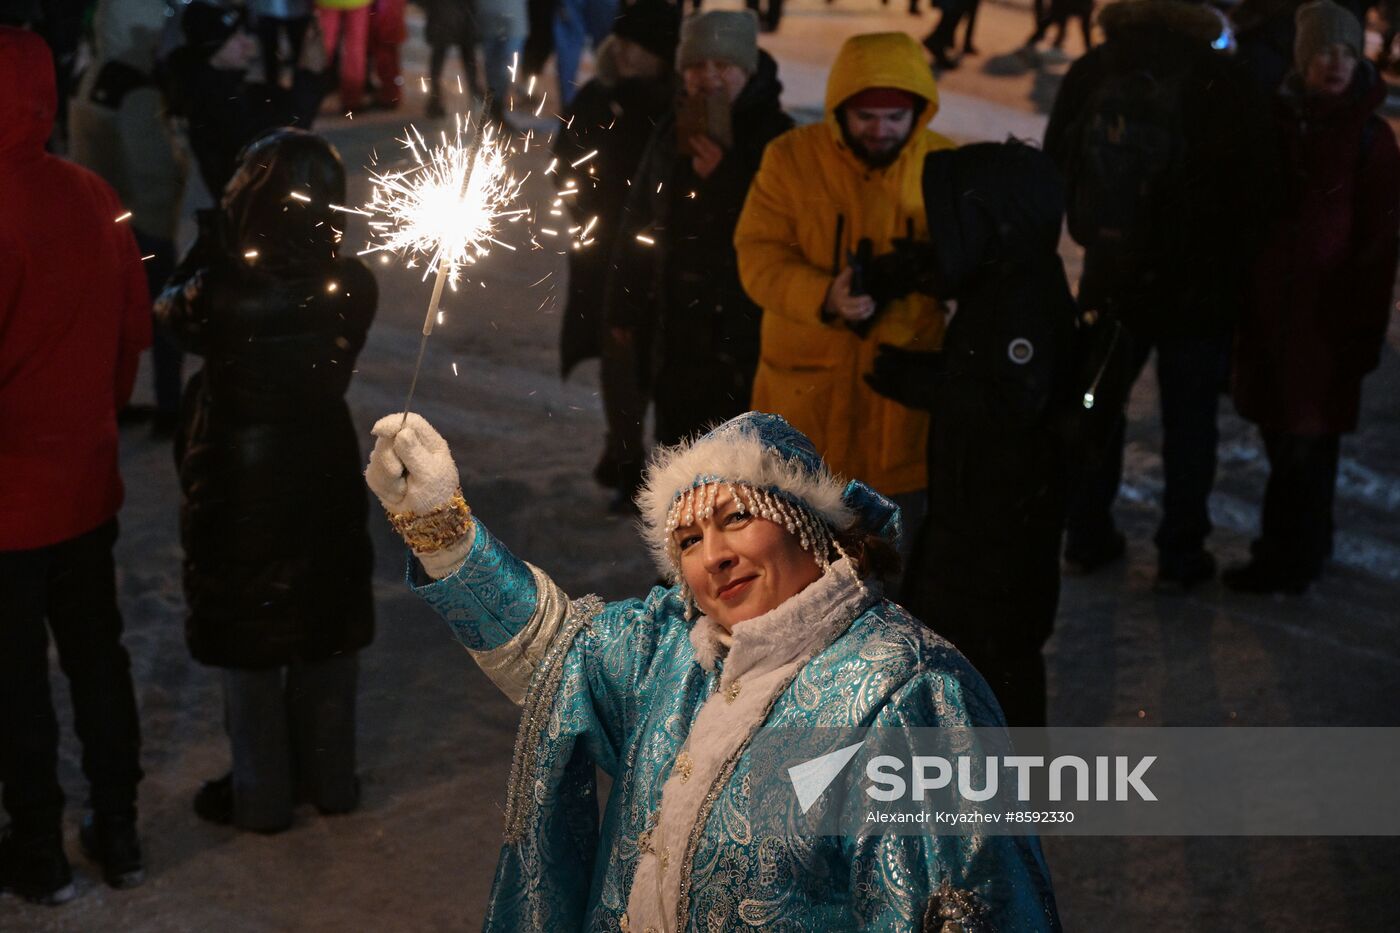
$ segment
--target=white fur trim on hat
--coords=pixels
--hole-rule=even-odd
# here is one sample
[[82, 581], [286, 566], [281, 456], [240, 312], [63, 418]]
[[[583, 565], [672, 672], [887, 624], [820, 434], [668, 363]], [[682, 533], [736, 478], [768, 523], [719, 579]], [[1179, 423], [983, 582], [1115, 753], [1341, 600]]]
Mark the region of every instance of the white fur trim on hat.
[[667, 516], [678, 495], [697, 486], [725, 482], [778, 492], [808, 508], [838, 533], [854, 523], [858, 515], [842, 500], [846, 482], [834, 474], [823, 464], [815, 473], [798, 462], [787, 460], [776, 450], [748, 431], [715, 431], [691, 443], [661, 448], [653, 456], [644, 485], [637, 497], [643, 535], [661, 572], [675, 579], [678, 572], [668, 553]]

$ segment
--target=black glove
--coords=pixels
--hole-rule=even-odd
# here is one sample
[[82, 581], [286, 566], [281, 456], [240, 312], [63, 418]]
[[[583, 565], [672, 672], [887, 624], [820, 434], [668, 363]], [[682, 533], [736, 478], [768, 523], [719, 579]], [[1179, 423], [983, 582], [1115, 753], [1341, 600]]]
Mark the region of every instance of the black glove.
[[879, 305], [919, 292], [932, 295], [932, 272], [934, 259], [932, 244], [926, 241], [909, 238], [898, 238], [892, 241], [892, 250], [872, 258], [866, 270], [866, 284], [869, 292]]
[[930, 411], [934, 409], [939, 386], [944, 374], [944, 357], [938, 352], [904, 350], [887, 344], [880, 344], [872, 372], [864, 375], [865, 382], [878, 393], [911, 408]]

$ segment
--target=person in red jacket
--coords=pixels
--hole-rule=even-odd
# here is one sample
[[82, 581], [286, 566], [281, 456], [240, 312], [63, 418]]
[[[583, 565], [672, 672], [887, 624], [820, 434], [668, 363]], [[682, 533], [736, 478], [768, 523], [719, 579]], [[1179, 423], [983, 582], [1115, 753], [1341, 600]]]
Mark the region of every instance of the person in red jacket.
[[1293, 184], [1282, 221], [1276, 226], [1256, 266], [1252, 300], [1238, 327], [1234, 370], [1234, 399], [1240, 414], [1260, 427], [1270, 466], [1259, 537], [1252, 545], [1252, 561], [1224, 573], [1224, 584], [1240, 592], [1302, 592], [1319, 576], [1332, 551], [1332, 506], [1338, 466], [1340, 436], [1357, 428], [1362, 381], [1378, 364], [1390, 315], [1400, 230], [1400, 151], [1391, 128], [1376, 112], [1386, 98], [1386, 86], [1363, 56], [1364, 32], [1354, 14], [1329, 0], [1320, 0], [1298, 8], [1294, 73], [1284, 80], [1277, 99], [1277, 124]]
[[0, 837], [0, 886], [38, 903], [61, 903], [75, 894], [60, 831], [64, 799], [57, 777], [58, 727], [49, 691], [48, 640], [51, 631], [69, 685], [92, 809], [83, 819], [82, 844], [114, 888], [140, 883], [143, 863], [135, 828], [137, 783], [141, 777], [137, 710], [117, 602], [112, 551], [123, 490], [118, 468], [117, 410], [131, 397], [141, 351], [151, 344], [151, 307], [138, 247], [114, 191], [94, 173], [45, 152], [58, 107], [51, 54], [37, 34], [0, 27], [0, 264], [0, 590], [0, 782], [11, 823]]

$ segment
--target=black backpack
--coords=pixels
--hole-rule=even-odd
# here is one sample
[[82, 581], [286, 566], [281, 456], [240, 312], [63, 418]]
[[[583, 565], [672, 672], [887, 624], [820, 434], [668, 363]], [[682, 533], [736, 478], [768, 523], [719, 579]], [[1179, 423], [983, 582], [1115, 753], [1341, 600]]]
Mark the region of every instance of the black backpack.
[[1131, 274], [1156, 252], [1166, 230], [1169, 205], [1181, 174], [1185, 146], [1181, 103], [1188, 70], [1182, 69], [1161, 77], [1143, 69], [1110, 76], [1091, 97], [1074, 130], [1075, 152], [1067, 173], [1067, 218], [1070, 235], [1083, 247], [1103, 252], [1117, 271]]

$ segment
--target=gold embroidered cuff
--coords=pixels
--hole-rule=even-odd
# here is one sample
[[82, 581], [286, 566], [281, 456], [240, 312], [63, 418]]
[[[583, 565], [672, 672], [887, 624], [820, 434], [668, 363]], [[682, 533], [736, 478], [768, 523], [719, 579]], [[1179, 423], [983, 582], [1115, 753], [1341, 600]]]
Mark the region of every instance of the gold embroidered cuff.
[[458, 489], [445, 505], [426, 513], [403, 512], [395, 513], [386, 511], [389, 522], [414, 552], [420, 554], [432, 553], [455, 543], [465, 536], [472, 526], [471, 511]]

